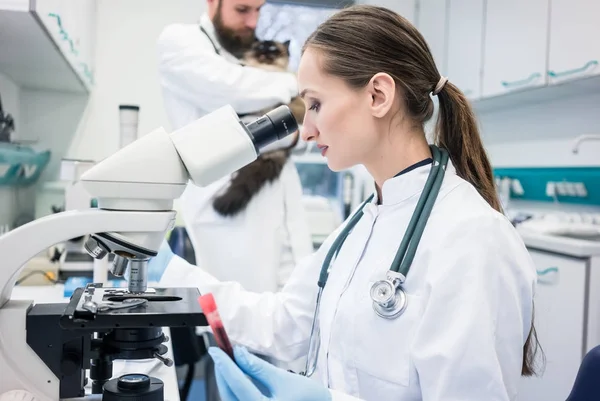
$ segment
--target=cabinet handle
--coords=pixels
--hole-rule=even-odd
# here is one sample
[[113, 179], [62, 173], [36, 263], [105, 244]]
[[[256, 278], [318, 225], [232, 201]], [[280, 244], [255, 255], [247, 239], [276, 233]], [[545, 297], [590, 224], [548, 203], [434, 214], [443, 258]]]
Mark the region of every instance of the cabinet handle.
[[578, 73], [586, 71], [586, 70], [592, 66], [596, 66], [600, 63], [596, 60], [593, 60], [589, 61], [583, 66], [582, 67], [564, 71], [560, 72], [556, 72], [551, 70], [548, 71], [548, 75], [551, 77], [556, 78], [564, 76]]
[[537, 282], [543, 284], [552, 284], [556, 282], [556, 280], [553, 280], [554, 274], [550, 275], [550, 273], [555, 273], [556, 275], [559, 271], [557, 267], [551, 267], [544, 269], [540, 270], [536, 270], [537, 274]]
[[78, 51], [75, 47], [74, 43], [67, 32], [64, 29], [62, 25], [62, 21], [60, 15], [59, 15], [55, 13], [49, 13], [48, 16], [56, 19], [56, 22], [63, 40], [69, 43], [69, 48], [72, 54], [73, 54], [77, 57], [79, 53]]
[[517, 87], [529, 84], [530, 83], [536, 79], [541, 77], [541, 73], [532, 73], [528, 78], [520, 80], [508, 82], [509, 81], [502, 81], [501, 83], [503, 87], [508, 88], [513, 87]]

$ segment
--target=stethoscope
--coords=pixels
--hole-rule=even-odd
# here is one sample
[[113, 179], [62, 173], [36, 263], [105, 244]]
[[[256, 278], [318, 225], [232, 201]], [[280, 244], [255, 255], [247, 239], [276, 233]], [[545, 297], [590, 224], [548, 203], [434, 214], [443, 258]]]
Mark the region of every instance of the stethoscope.
[[[385, 278], [374, 283], [370, 290], [373, 308], [376, 314], [383, 318], [392, 319], [401, 315], [407, 307], [407, 297], [402, 285], [405, 281], [416, 252], [420, 240], [434, 204], [441, 188], [449, 156], [447, 151], [431, 144], [433, 162], [429, 175], [398, 250]], [[318, 291], [316, 305], [312, 323], [306, 367], [302, 374], [308, 377], [312, 376], [316, 368], [320, 340], [318, 318], [322, 293], [327, 281], [332, 262], [339, 252], [350, 233], [362, 217], [364, 207], [373, 200], [374, 194], [364, 201], [334, 241], [326, 256], [322, 265], [318, 282]]]

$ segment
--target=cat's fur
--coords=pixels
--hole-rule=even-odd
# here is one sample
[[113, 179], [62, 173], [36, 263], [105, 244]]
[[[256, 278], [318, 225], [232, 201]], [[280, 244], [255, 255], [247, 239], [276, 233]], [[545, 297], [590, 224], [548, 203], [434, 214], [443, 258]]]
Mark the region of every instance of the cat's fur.
[[[243, 211], [254, 197], [267, 183], [271, 183], [279, 177], [283, 168], [289, 157], [292, 149], [298, 141], [298, 134], [296, 138], [288, 148], [274, 150], [261, 155], [253, 162], [239, 170], [233, 175], [228, 187], [213, 200], [213, 207], [218, 214], [227, 217], [232, 217]], [[289, 41], [284, 42], [270, 41], [258, 41], [253, 44], [252, 48], [245, 53], [242, 61], [245, 65], [274, 71], [287, 71], [289, 60]], [[288, 106], [300, 125], [303, 121], [305, 109], [303, 101], [299, 97], [295, 97]], [[256, 113], [264, 114], [273, 108]]]
[[[242, 62], [246, 65], [269, 70], [284, 72], [288, 71], [290, 54], [289, 49], [290, 41], [281, 42], [268, 40], [266, 41], [257, 41], [252, 45], [251, 49], [245, 52]], [[304, 102], [298, 97], [294, 97], [288, 105], [297, 122], [302, 125], [305, 111]], [[264, 110], [265, 113], [270, 110]]]

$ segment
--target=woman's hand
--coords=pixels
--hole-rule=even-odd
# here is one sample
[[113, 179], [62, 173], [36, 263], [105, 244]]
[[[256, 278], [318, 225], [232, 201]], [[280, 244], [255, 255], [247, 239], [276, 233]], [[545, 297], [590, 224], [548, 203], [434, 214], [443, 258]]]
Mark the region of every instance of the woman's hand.
[[245, 348], [234, 347], [235, 362], [221, 350], [215, 347], [210, 347], [209, 352], [214, 361], [216, 379], [222, 401], [311, 401], [330, 401], [332, 397], [328, 389], [324, 387], [318, 382], [309, 378], [280, 369], [251, 354]]

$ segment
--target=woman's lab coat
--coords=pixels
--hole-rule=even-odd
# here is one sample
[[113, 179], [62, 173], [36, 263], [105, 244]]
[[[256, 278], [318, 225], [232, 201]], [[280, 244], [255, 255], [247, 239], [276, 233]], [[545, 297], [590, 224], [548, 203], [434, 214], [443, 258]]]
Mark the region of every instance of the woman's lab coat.
[[[533, 263], [522, 241], [508, 220], [489, 206], [471, 185], [457, 176], [450, 163], [441, 190], [404, 285], [408, 298], [407, 310], [394, 320], [383, 319], [374, 312], [370, 295], [371, 284], [384, 277], [392, 262], [426, 180], [431, 166], [424, 166], [386, 181], [383, 186], [383, 204], [371, 203], [366, 206], [364, 215], [347, 239], [332, 267], [322, 298], [319, 317], [321, 342], [317, 370], [318, 378], [331, 390], [334, 400], [410, 401], [415, 400], [507, 401], [515, 399], [522, 365], [522, 350], [531, 326], [533, 297], [536, 275]], [[339, 228], [317, 252], [299, 264], [282, 292], [261, 294], [246, 292], [238, 284], [219, 282], [201, 269], [175, 257], [167, 268], [163, 280], [166, 286], [196, 285], [202, 293], [213, 292], [231, 341], [247, 346], [250, 350], [284, 359], [293, 359], [306, 354], [317, 292], [317, 281], [324, 257], [339, 232]]]
[[[185, 226], [195, 250], [196, 262], [222, 280], [238, 280], [250, 291], [274, 291], [282, 287], [298, 260], [314, 251], [302, 200], [302, 192], [300, 179], [293, 163], [289, 160], [279, 178], [272, 183], [264, 186], [243, 212], [231, 219], [217, 215], [212, 206], [213, 198], [228, 185], [230, 177], [226, 177], [204, 188], [189, 184], [179, 202]], [[158, 38], [158, 53], [159, 75], [166, 110], [173, 129], [182, 127], [226, 104], [230, 104], [238, 114], [250, 113], [282, 103], [289, 103], [291, 97], [297, 95], [297, 83], [294, 75], [290, 73], [274, 72], [240, 65], [238, 60], [220, 46], [216, 38], [214, 26], [205, 13], [199, 25], [174, 24], [166, 27]]]

